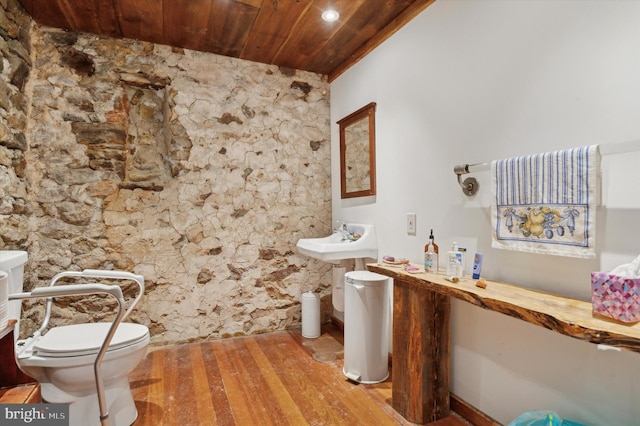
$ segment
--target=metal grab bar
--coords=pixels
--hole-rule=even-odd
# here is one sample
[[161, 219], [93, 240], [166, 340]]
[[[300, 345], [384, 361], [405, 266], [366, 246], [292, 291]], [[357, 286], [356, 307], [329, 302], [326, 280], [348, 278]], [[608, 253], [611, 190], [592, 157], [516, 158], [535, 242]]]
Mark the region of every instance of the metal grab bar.
[[17, 300], [35, 298], [48, 298], [48, 302], [55, 297], [76, 296], [90, 294], [107, 294], [113, 296], [118, 303], [118, 311], [101, 347], [94, 363], [94, 374], [96, 382], [100, 414], [100, 421], [102, 426], [109, 426], [109, 414], [105, 396], [104, 385], [101, 369], [101, 364], [104, 357], [119, 325], [124, 318], [126, 313], [123, 309], [126, 303], [121, 289], [118, 285], [109, 285], [93, 283], [89, 284], [71, 284], [60, 287], [40, 287], [33, 290], [31, 292], [12, 294], [8, 296], [8, 300]]
[[[123, 319], [129, 316], [129, 315], [142, 296], [145, 288], [143, 276], [124, 271], [102, 270], [87, 269], [82, 271], [66, 271], [56, 274], [51, 280], [49, 286], [54, 287], [58, 281], [63, 278], [100, 278], [109, 279], [128, 280], [135, 281], [138, 285], [139, 291], [126, 310]], [[48, 298], [46, 304], [45, 317], [41, 326], [33, 335], [40, 335], [46, 330], [51, 316], [52, 304], [52, 299]]]

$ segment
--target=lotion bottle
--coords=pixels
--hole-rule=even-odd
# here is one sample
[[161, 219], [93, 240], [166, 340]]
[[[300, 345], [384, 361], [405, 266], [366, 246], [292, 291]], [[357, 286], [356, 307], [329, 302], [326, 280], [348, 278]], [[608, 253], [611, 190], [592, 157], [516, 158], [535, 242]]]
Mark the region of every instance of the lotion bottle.
[[474, 259], [473, 270], [472, 278], [475, 279], [479, 279], [480, 277], [481, 270], [482, 266], [483, 254], [478, 252], [479, 253], [475, 253]]
[[458, 251], [457, 242], [453, 242], [451, 250], [447, 254], [447, 269], [446, 276], [454, 278], [452, 277], [460, 278], [462, 275], [462, 253]]
[[431, 230], [428, 242], [425, 246], [424, 252], [424, 263], [425, 271], [431, 273], [437, 273], [439, 267], [438, 254], [438, 245], [434, 242], [433, 229]]
[[434, 250], [434, 246], [431, 241], [427, 245], [426, 250], [424, 254], [424, 264], [425, 272], [430, 273], [437, 273], [438, 256]]

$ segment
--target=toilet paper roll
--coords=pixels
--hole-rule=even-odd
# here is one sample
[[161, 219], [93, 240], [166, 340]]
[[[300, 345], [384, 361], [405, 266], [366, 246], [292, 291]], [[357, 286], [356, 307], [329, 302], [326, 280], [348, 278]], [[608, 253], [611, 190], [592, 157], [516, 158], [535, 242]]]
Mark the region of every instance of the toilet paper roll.
[[335, 309], [340, 312], [344, 312], [344, 278], [346, 271], [346, 267], [334, 266], [333, 269], [332, 294], [332, 302]]
[[0, 271], [0, 331], [6, 329], [8, 322], [8, 275], [5, 271]]
[[321, 333], [320, 326], [320, 299], [318, 295], [310, 291], [302, 294], [302, 336], [308, 338], [315, 338], [319, 337]]

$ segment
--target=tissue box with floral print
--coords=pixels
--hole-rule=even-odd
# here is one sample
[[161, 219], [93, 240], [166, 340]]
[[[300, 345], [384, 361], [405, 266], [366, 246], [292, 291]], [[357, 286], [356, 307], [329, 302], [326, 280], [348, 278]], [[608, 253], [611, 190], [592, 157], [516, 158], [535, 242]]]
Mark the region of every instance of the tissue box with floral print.
[[611, 274], [604, 272], [592, 272], [591, 277], [592, 299], [592, 308], [595, 313], [626, 323], [634, 323], [640, 321], [640, 278], [629, 278]]

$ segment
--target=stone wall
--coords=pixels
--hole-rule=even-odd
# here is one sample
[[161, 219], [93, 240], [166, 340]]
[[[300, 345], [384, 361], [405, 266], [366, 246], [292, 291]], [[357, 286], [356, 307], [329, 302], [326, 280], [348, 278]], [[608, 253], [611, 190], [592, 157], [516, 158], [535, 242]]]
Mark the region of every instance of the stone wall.
[[14, 0], [0, 0], [0, 54], [2, 59], [0, 63], [0, 250], [17, 249], [26, 249], [29, 232], [29, 207], [28, 203], [25, 154], [27, 147], [26, 133], [29, 102], [25, 92], [25, 86], [31, 67], [31, 46], [29, 34], [30, 19]]
[[[16, 199], [27, 199], [29, 264], [26, 273], [26, 287], [45, 285], [56, 272], [89, 268], [124, 269], [144, 275], [147, 290], [132, 320], [150, 326], [154, 345], [252, 334], [300, 326], [300, 292], [314, 290], [323, 297], [323, 320], [330, 314], [330, 266], [299, 256], [294, 246], [299, 238], [326, 235], [331, 228], [330, 177], [329, 85], [323, 76], [197, 52], [129, 40], [118, 40], [34, 26], [30, 36], [35, 57], [26, 89], [31, 97], [26, 143], [13, 156], [24, 156], [27, 165], [20, 168], [29, 182]], [[63, 299], [55, 306], [53, 324], [101, 319], [114, 310], [107, 299]], [[43, 311], [39, 305], [29, 303], [22, 330], [23, 334], [38, 326]]]

